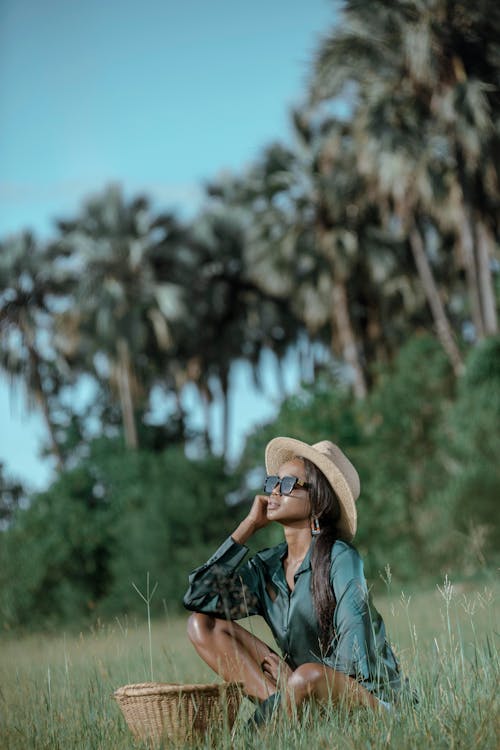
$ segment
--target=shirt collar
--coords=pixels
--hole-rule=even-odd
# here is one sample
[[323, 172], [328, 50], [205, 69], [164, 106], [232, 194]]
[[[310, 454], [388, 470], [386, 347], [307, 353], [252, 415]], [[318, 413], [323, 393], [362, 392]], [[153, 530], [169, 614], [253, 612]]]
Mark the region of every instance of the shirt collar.
[[[312, 552], [316, 539], [312, 536], [311, 543], [299, 569], [310, 567], [310, 563]], [[283, 542], [275, 548], [281, 562], [284, 560], [287, 555], [288, 551], [288, 546], [286, 542]]]

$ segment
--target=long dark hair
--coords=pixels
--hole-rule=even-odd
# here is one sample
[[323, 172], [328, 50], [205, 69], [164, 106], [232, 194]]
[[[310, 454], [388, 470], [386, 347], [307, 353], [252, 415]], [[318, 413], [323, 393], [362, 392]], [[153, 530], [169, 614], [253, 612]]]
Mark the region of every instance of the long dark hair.
[[308, 459], [300, 457], [304, 464], [306, 480], [310, 485], [309, 494], [311, 506], [311, 516], [318, 518], [321, 530], [314, 545], [311, 561], [312, 573], [312, 595], [320, 632], [320, 645], [323, 653], [327, 652], [333, 637], [333, 616], [336, 604], [333, 588], [330, 580], [331, 556], [331, 550], [334, 543], [340, 536], [338, 529], [338, 522], [340, 518], [340, 505], [336, 494], [328, 481], [321, 471]]

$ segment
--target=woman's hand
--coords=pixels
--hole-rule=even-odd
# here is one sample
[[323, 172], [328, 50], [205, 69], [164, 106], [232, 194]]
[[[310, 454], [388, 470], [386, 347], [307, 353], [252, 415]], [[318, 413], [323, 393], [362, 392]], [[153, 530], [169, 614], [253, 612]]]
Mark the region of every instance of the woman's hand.
[[275, 685], [278, 690], [282, 690], [285, 688], [292, 671], [290, 667], [278, 654], [271, 652], [262, 660], [261, 665], [264, 675]]
[[267, 517], [267, 507], [269, 496], [258, 494], [255, 497], [251, 508], [247, 517], [249, 521], [251, 521], [256, 531], [263, 528], [270, 523], [269, 519]]
[[267, 517], [267, 510], [268, 496], [258, 494], [255, 497], [251, 508], [247, 516], [240, 524], [232, 535], [233, 540], [240, 544], [244, 544], [256, 531], [268, 525], [270, 521]]

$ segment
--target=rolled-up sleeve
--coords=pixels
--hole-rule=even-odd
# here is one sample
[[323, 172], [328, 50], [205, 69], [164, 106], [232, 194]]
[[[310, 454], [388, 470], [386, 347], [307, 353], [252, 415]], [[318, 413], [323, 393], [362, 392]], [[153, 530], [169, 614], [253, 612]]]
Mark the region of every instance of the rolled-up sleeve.
[[189, 587], [183, 599], [184, 605], [189, 610], [214, 615], [232, 620], [240, 619], [250, 615], [261, 614], [260, 595], [260, 577], [258, 568], [254, 559], [243, 563], [249, 548], [239, 544], [229, 537], [206, 563], [192, 571], [189, 577]]

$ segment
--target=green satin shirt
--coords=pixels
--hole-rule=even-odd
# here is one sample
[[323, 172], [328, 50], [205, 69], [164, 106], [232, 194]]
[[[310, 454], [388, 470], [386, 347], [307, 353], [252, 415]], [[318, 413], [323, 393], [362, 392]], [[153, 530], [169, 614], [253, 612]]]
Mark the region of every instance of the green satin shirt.
[[267, 623], [287, 663], [294, 669], [307, 662], [318, 662], [354, 677], [370, 691], [383, 700], [393, 701], [402, 686], [397, 660], [386, 639], [385, 627], [382, 618], [371, 602], [363, 570], [362, 558], [354, 547], [344, 541], [336, 541], [332, 547], [330, 580], [335, 594], [336, 604], [333, 621], [334, 637], [327, 653], [322, 655], [319, 643], [319, 630], [311, 593], [311, 554], [314, 543], [314, 537], [308, 552], [295, 576], [295, 588], [291, 592], [286, 581], [283, 562], [287, 552], [286, 542], [261, 551], [243, 564], [249, 548], [236, 543], [230, 536], [206, 563], [194, 570], [189, 577], [189, 588], [184, 597], [186, 609], [235, 620], [251, 615], [261, 615]]

